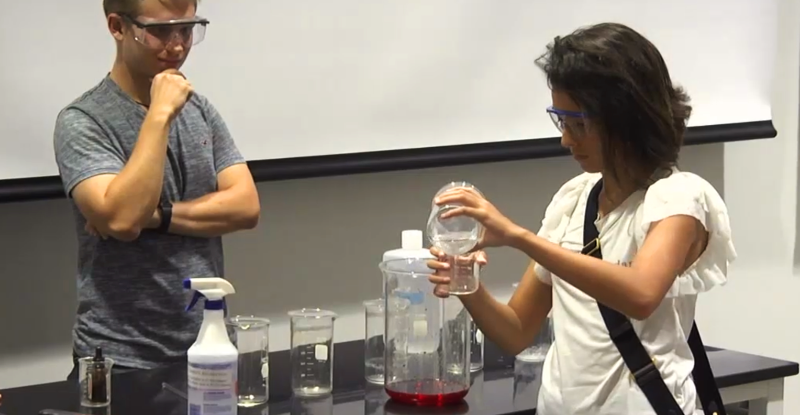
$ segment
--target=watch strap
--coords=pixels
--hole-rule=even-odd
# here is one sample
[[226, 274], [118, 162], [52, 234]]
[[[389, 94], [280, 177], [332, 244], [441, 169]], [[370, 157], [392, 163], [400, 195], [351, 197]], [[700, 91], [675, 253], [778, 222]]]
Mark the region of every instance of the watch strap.
[[158, 208], [160, 212], [161, 220], [159, 226], [156, 230], [164, 233], [168, 232], [171, 224], [172, 216], [172, 204], [169, 202], [164, 202]]

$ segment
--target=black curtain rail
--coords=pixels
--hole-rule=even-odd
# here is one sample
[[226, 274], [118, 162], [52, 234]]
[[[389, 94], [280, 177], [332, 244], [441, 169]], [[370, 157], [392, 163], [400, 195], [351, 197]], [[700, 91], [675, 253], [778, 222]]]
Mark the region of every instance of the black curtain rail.
[[[267, 160], [256, 160], [247, 162], [255, 179], [259, 182], [393, 171], [483, 163], [546, 158], [567, 155], [567, 151], [560, 146], [560, 137], [548, 138], [399, 150]], [[688, 128], [685, 145], [693, 145], [773, 138], [778, 134], [771, 120], [695, 127]], [[59, 176], [47, 176], [31, 178], [0, 180], [0, 203], [63, 198], [64, 194]]]

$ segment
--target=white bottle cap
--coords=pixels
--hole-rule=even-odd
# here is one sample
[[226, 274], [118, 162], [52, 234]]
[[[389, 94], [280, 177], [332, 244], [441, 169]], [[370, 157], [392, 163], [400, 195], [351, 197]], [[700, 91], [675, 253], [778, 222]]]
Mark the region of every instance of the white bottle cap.
[[402, 239], [402, 249], [407, 250], [418, 250], [423, 249], [423, 234], [421, 230], [404, 230], [401, 237]]

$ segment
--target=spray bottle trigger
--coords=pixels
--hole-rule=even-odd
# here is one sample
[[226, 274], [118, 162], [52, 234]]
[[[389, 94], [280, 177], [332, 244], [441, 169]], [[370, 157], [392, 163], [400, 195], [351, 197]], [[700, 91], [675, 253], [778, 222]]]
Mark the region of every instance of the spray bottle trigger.
[[190, 303], [185, 310], [186, 312], [190, 311], [201, 297], [204, 297], [201, 293], [196, 291]]

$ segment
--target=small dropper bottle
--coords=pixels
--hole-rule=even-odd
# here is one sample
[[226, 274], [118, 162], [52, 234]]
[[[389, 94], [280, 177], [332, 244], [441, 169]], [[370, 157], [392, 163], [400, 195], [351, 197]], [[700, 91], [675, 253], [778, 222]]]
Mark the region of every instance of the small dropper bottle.
[[87, 392], [88, 396], [86, 397], [91, 404], [100, 406], [109, 404], [109, 386], [107, 383], [109, 369], [106, 366], [106, 360], [103, 355], [101, 347], [96, 347], [95, 354], [87, 368]]

